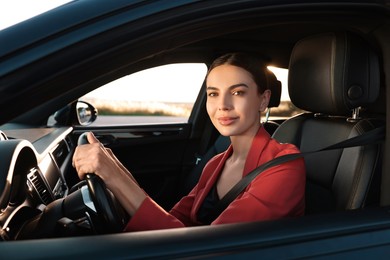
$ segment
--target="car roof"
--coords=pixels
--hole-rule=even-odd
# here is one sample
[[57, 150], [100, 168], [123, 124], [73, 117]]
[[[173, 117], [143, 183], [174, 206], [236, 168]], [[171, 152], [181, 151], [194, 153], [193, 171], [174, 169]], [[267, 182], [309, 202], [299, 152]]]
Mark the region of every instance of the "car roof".
[[[9, 58], [14, 53], [20, 52], [36, 45], [41, 45], [46, 41], [52, 41], [56, 38], [60, 39], [71, 32], [79, 32], [71, 37], [66, 37], [67, 41], [62, 44], [50, 44], [56, 45], [57, 49], [77, 41], [84, 40], [95, 35], [135, 21], [142, 18], [159, 13], [173, 21], [174, 16], [170, 12], [165, 15], [161, 13], [172, 11], [176, 12], [187, 6], [186, 12], [201, 1], [155, 1], [151, 4], [144, 4], [140, 1], [119, 0], [113, 1], [93, 1], [77, 0], [54, 9], [16, 25], [0, 31], [0, 38], [2, 43], [0, 47], [0, 60], [5, 57]], [[286, 17], [294, 13], [294, 7], [307, 6], [308, 11], [312, 12], [317, 9], [322, 14], [327, 15], [326, 5], [332, 10], [331, 1], [277, 1], [227, 1], [223, 3], [216, 1], [209, 1], [202, 7], [197, 7], [198, 14], [191, 14], [198, 19], [202, 17], [208, 20], [226, 19], [226, 15], [233, 16], [237, 13], [240, 20], [248, 19], [249, 24], [245, 24], [247, 28], [253, 27], [255, 32], [259, 32], [259, 28], [263, 27], [260, 33], [249, 34], [246, 32], [240, 36], [240, 28], [232, 29], [238, 21], [232, 18], [228, 23], [232, 25], [227, 31], [231, 33], [237, 30], [236, 39], [240, 39], [242, 44], [246, 45], [245, 40], [261, 39], [268, 38], [270, 44], [286, 42], [286, 38], [290, 38], [292, 43], [311, 31], [327, 30], [332, 26], [330, 22], [319, 20], [313, 24], [311, 30], [307, 25], [303, 28], [287, 26], [287, 23], [279, 18]], [[350, 28], [358, 30], [369, 30], [378, 25], [377, 19], [366, 19], [357, 12], [363, 10], [368, 13], [367, 7], [379, 12], [381, 7], [386, 6], [385, 1], [336, 1], [340, 8], [344, 5], [349, 8], [349, 13], [356, 9], [356, 15], [360, 15], [360, 25], [350, 18]], [[264, 19], [255, 19], [250, 17], [253, 12], [255, 16], [264, 15]], [[286, 10], [272, 18], [274, 10]], [[295, 20], [295, 24], [304, 24], [310, 21], [300, 20]], [[191, 18], [190, 14], [181, 14], [186, 19]], [[257, 21], [263, 21], [264, 25], [250, 23]], [[283, 29], [283, 33], [273, 34], [273, 32]], [[244, 12], [249, 13], [248, 17], [241, 17]], [[256, 8], [262, 8], [264, 12], [259, 12]], [[152, 19], [158, 19], [157, 15]], [[209, 27], [210, 32], [214, 28]], [[225, 9], [226, 13], [220, 12]], [[213, 9], [218, 12], [212, 13]], [[221, 31], [216, 32], [223, 35]], [[344, 25], [349, 25], [344, 21]], [[217, 36], [215, 30], [213, 34]], [[49, 52], [50, 48], [45, 50]]]

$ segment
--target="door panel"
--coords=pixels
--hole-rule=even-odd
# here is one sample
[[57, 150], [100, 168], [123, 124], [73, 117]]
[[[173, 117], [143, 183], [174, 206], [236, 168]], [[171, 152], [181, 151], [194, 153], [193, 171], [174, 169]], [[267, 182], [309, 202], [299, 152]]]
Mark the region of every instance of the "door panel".
[[92, 131], [97, 137], [106, 147], [110, 148], [122, 163], [133, 175], [142, 188], [161, 206], [169, 210], [177, 200], [177, 196], [183, 167], [183, 161], [187, 161], [186, 156], [192, 156], [188, 149], [189, 140], [191, 124], [170, 124], [168, 125], [132, 126], [127, 127], [91, 128], [78, 129], [74, 133], [78, 135], [86, 131]]

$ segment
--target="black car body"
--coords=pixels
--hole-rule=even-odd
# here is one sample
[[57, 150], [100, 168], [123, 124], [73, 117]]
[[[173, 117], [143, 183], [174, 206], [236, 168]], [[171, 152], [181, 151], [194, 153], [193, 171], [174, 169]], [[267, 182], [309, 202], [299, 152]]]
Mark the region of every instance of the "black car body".
[[[0, 130], [5, 133], [0, 148], [0, 204], [2, 211], [0, 215], [1, 230], [0, 257], [10, 259], [79, 258], [83, 257], [98, 258], [249, 258], [277, 259], [294, 258], [387, 258], [390, 251], [390, 182], [388, 152], [390, 144], [384, 139], [381, 179], [377, 188], [381, 199], [372, 207], [310, 215], [299, 218], [259, 222], [128, 233], [89, 233], [57, 232], [55, 227], [43, 225], [39, 230], [28, 225], [58, 199], [66, 198], [71, 187], [78, 181], [70, 162], [80, 133], [93, 130], [133, 172], [143, 188], [167, 210], [186, 192], [182, 190], [187, 175], [194, 166], [195, 156], [212, 146], [217, 134], [207, 132], [210, 126], [204, 106], [205, 92], [200, 92], [188, 121], [184, 123], [107, 126], [82, 125], [73, 110], [79, 98], [92, 90], [123, 76], [155, 66], [183, 62], [201, 62], [209, 65], [216, 56], [231, 51], [247, 51], [259, 53], [273, 66], [288, 68], [293, 47], [300, 40], [309, 36], [328, 32], [357, 34], [372, 45], [379, 55], [381, 94], [380, 114], [386, 125], [387, 103], [390, 84], [390, 3], [386, 1], [250, 1], [243, 0], [217, 1], [181, 1], [77, 0], [9, 28], [0, 31]], [[45, 160], [54, 160], [58, 168], [42, 174], [52, 195], [47, 201], [28, 191], [28, 174]], [[64, 107], [68, 108], [65, 119], [52, 126], [47, 125], [47, 118]], [[138, 138], [118, 138], [119, 134], [130, 134]]]

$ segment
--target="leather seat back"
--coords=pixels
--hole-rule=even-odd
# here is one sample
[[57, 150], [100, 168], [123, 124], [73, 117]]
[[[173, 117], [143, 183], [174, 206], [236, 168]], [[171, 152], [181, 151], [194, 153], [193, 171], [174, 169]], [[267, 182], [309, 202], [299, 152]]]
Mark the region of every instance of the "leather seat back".
[[[380, 87], [379, 63], [377, 55], [365, 41], [354, 35], [347, 33], [325, 33], [305, 38], [297, 43], [292, 52], [289, 68], [289, 94], [294, 105], [308, 112], [297, 116], [285, 121], [275, 132], [273, 136], [277, 141], [292, 143], [298, 146], [302, 152], [317, 150], [338, 142], [361, 134], [384, 124], [383, 120], [359, 117], [360, 108], [368, 106], [377, 100]], [[307, 213], [317, 213], [335, 210], [356, 209], [379, 201], [379, 180], [381, 168], [381, 145], [373, 144], [362, 147], [355, 147], [318, 153], [305, 157], [306, 168], [307, 172], [306, 207]]]

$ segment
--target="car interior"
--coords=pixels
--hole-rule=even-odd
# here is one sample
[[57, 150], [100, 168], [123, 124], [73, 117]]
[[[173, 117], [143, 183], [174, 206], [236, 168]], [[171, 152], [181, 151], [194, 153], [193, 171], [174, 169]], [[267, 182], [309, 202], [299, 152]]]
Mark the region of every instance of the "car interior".
[[[293, 103], [299, 108], [308, 111], [280, 123], [266, 120], [263, 124], [272, 137], [281, 142], [293, 143], [303, 152], [312, 151], [367, 132], [385, 124], [384, 113], [380, 110], [371, 109], [370, 105], [376, 103], [374, 108], [383, 108], [385, 104], [377, 104], [377, 99], [381, 90], [378, 56], [365, 41], [353, 34], [345, 32], [328, 32], [309, 36], [297, 42], [292, 51], [289, 67], [289, 92]], [[379, 205], [381, 162], [383, 153], [381, 144], [326, 151], [305, 156], [307, 171], [306, 213], [310, 214], [361, 208]], [[39, 174], [39, 169], [28, 176], [30, 184], [38, 191], [38, 195], [43, 202], [52, 205], [42, 213], [29, 220], [17, 236], [18, 239], [27, 239], [31, 233], [39, 237], [55, 231], [55, 224], [63, 217], [72, 218], [81, 217], [83, 213], [63, 212], [57, 209], [58, 205], [50, 204], [56, 197], [60, 197], [70, 189], [69, 195], [86, 183], [78, 180], [73, 168], [69, 166], [70, 160], [70, 151], [74, 149], [76, 142], [66, 138], [51, 154], [58, 165], [73, 173], [64, 175], [57, 173], [60, 178], [60, 185], [55, 180], [52, 197], [48, 197], [38, 188], [44, 180]], [[180, 191], [175, 193], [176, 177], [166, 180], [157, 179], [154, 184], [150, 179], [154, 169], [139, 165], [143, 172], [137, 172], [137, 165], [129, 162], [140, 182], [167, 210], [194, 187], [204, 166], [211, 157], [225, 150], [230, 143], [229, 138], [220, 136], [208, 121], [210, 144], [196, 165], [192, 163], [184, 170], [189, 173], [182, 176], [179, 183]], [[127, 148], [115, 134], [110, 133], [110, 129], [93, 128], [101, 141], [107, 144], [120, 156], [129, 157]], [[269, 80], [273, 95], [268, 108], [277, 107], [280, 102], [281, 84], [270, 71]], [[13, 139], [22, 131], [5, 129], [5, 133]], [[151, 141], [151, 148], [144, 148], [145, 143], [139, 141], [142, 151], [156, 150], [155, 145]], [[53, 218], [50, 228], [41, 226], [46, 218]], [[162, 182], [169, 186], [161, 188], [163, 194], [153, 193]], [[125, 223], [126, 216], [114, 217], [116, 223]], [[144, 134], [141, 129], [136, 128], [133, 134]], [[64, 200], [63, 204], [73, 206], [75, 202], [68, 202]], [[183, 145], [182, 140], [177, 140], [177, 145]], [[35, 162], [31, 161], [26, 167], [31, 167]], [[118, 210], [106, 209], [112, 214]], [[172, 167], [167, 167], [166, 171], [172, 171]], [[41, 129], [36, 135], [44, 134]], [[77, 195], [67, 197], [68, 201]], [[65, 148], [69, 150], [66, 158]], [[81, 129], [76, 131], [80, 133], [85, 132]], [[61, 134], [68, 135], [68, 130]], [[166, 191], [171, 190], [171, 197]], [[117, 226], [114, 230], [121, 230]], [[318, 52], [319, 47], [322, 51]]]
[[[327, 239], [334, 236], [352, 236], [370, 229], [380, 232], [390, 227], [386, 198], [390, 197], [388, 191], [384, 139], [367, 144], [322, 151], [318, 150], [352, 138], [366, 135], [386, 126], [386, 96], [388, 92], [385, 77], [384, 50], [388, 50], [380, 26], [383, 20], [373, 12], [359, 18], [360, 8], [346, 13], [350, 19], [340, 23], [338, 14], [320, 6], [308, 6], [308, 11], [294, 13], [294, 9], [283, 9], [284, 13], [269, 13], [249, 8], [239, 22], [231, 13], [213, 16], [204, 29], [201, 19], [188, 22], [185, 26], [167, 25], [154, 32], [146, 23], [129, 23], [88, 38], [78, 31], [72, 37], [86, 37], [62, 50], [53, 50], [50, 55], [39, 57], [31, 64], [27, 64], [5, 78], [5, 82], [15, 89], [9, 96], [20, 94], [31, 96], [25, 103], [6, 114], [0, 127], [0, 159], [11, 163], [0, 164], [0, 233], [2, 241], [32, 242], [31, 247], [42, 245], [54, 252], [57, 238], [63, 243], [74, 246], [69, 238], [79, 237], [86, 246], [73, 251], [81, 253], [89, 247], [104, 248], [103, 242], [115, 248], [113, 256], [122, 257], [130, 250], [137, 257], [154, 257], [151, 248], [156, 247], [167, 256], [182, 257], [196, 255], [196, 250], [209, 257], [219, 250], [243, 253], [248, 250], [254, 254], [259, 244], [266, 256], [276, 257], [275, 251], [267, 255], [269, 248], [280, 246], [294, 252], [307, 252], [308, 245], [324, 248], [327, 244], [317, 245], [315, 239]], [[306, 211], [303, 217], [251, 223], [228, 224], [217, 227], [189, 227], [182, 230], [169, 230], [121, 233], [129, 218], [112, 194], [98, 178], [79, 179], [72, 165], [72, 157], [76, 147], [83, 142], [85, 133], [91, 130], [105, 146], [111, 149], [124, 166], [128, 168], [148, 195], [167, 211], [195, 186], [205, 165], [213, 156], [226, 150], [231, 140], [219, 134], [207, 116], [205, 84], [200, 87], [200, 91], [187, 122], [102, 126], [89, 125], [100, 114], [92, 104], [85, 104], [79, 109], [81, 96], [111, 81], [148, 68], [175, 63], [200, 62], [209, 66], [216, 57], [231, 51], [253, 52], [262, 55], [269, 65], [288, 69], [288, 89], [292, 104], [303, 112], [288, 118], [272, 118], [272, 112], [281, 102], [281, 83], [271, 71], [267, 77], [272, 94], [267, 113], [262, 116], [263, 125], [273, 138], [282, 143], [294, 143], [304, 155], [306, 170]], [[27, 42], [21, 55], [32, 56], [31, 52], [49, 46], [44, 46]], [[357, 241], [345, 244], [345, 250], [362, 246]], [[54, 114], [57, 121], [54, 125], [47, 125], [48, 119]], [[91, 119], [81, 122], [81, 111], [89, 115]], [[18, 244], [11, 244], [6, 250], [15, 250]], [[340, 241], [335, 241], [332, 247], [336, 248]], [[175, 253], [181, 245], [183, 252]], [[99, 240], [102, 235], [111, 239]], [[55, 33], [59, 37], [67, 34]], [[152, 31], [142, 31], [146, 27]]]

